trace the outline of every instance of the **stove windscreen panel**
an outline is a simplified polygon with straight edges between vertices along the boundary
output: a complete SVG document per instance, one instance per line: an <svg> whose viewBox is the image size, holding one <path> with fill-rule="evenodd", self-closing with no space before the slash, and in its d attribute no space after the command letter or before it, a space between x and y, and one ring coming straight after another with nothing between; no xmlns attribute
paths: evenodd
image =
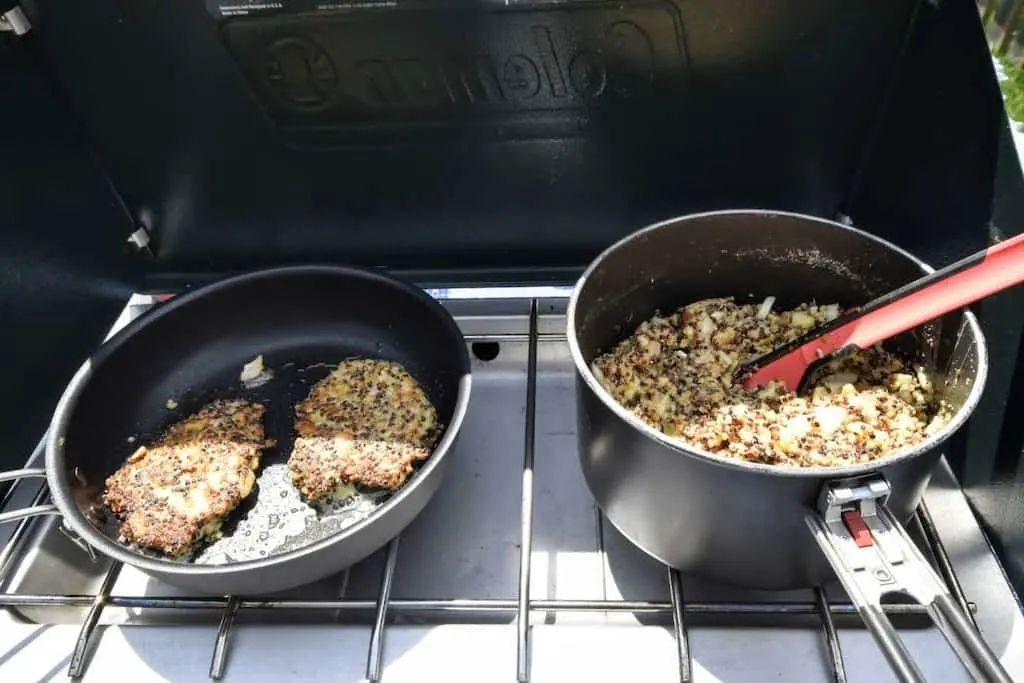
<svg viewBox="0 0 1024 683"><path fill-rule="evenodd" d="M608 243L646 224L685 212L738 206L788 209L832 217L843 204L873 136L914 18L918 0L792 0L779 4L750 0L527 3L419 2L361 3L324 12L318 2L177 4L116 0L92 8L70 0L48 2L44 39L49 56L101 150L116 186L139 222L151 228L156 258L150 273L195 275L287 261L340 259L448 275L473 271L482 279L524 279L558 271L566 281Z"/></svg>
<svg viewBox="0 0 1024 683"><path fill-rule="evenodd" d="M956 472L966 494L1003 563L1008 576L1020 596L1024 594L1024 448L1024 288L1019 286L972 306L982 324L989 349L991 368L982 399L965 431L965 448L953 460ZM1021 176L1021 160L1007 125L1003 129L1000 141L992 219L989 230L997 240L1024 232L1024 180Z"/></svg>
<svg viewBox="0 0 1024 683"><path fill-rule="evenodd" d="M101 340L127 300L138 277L139 264L126 243L134 228L85 142L83 131L63 95L48 76L32 37L0 32L0 130L4 131L0 160L0 351L4 370L0 388L0 471L21 468L42 437L56 403L69 377ZM8 486L0 482L0 499Z"/></svg>

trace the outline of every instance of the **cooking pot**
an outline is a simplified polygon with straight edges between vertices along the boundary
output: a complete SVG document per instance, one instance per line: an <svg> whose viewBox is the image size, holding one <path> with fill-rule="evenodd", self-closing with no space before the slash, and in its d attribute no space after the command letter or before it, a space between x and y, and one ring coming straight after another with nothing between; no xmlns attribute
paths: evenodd
<svg viewBox="0 0 1024 683"><path fill-rule="evenodd" d="M758 303L773 295L780 309L810 301L855 306L915 279L932 269L902 249L861 230L813 217L775 211L735 210L691 215L659 223L627 236L598 256L579 279L568 305L567 334L576 372L579 459L588 487L609 521L638 547L669 566L716 581L754 589L788 589L819 585L838 576L894 666L910 680L923 680L880 608L886 593L905 592L928 607L971 671L988 681L1010 680L902 529L918 504L950 438L968 419L983 391L988 365L983 335L973 314L958 311L892 341L903 353L913 353L939 373L942 396L956 411L944 428L915 447L874 462L843 467L803 468L762 464L717 456L660 433L617 402L595 377L590 364L652 316L706 298L731 296L741 303Z"/></svg>

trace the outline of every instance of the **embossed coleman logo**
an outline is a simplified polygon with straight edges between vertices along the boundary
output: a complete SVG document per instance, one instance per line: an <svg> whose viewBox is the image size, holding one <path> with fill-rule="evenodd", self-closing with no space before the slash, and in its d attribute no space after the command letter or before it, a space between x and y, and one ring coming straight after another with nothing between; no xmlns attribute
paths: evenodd
<svg viewBox="0 0 1024 683"><path fill-rule="evenodd" d="M589 21L553 22L551 13L540 13L476 28L483 50L469 55L464 40L441 39L425 31L386 36L375 42L342 39L353 27L341 27L326 33L279 37L266 46L262 79L280 104L294 111L350 111L357 110L426 111L468 106L500 110L555 110L585 105L610 96L631 97L653 84L660 68L671 71L682 66L683 58L678 45L657 45L675 33L671 20L655 22L647 29L634 19L589 16Z"/></svg>
<svg viewBox="0 0 1024 683"><path fill-rule="evenodd" d="M654 79L653 50L649 36L634 22L618 21L607 27L597 49L578 48L574 50L555 44L548 26L532 26L529 30L530 40L515 52L466 58L447 57L435 62L422 59L366 60L357 64L355 90L361 101L372 106L507 103L521 103L594 99L611 90L620 95L630 95L642 82Z"/></svg>

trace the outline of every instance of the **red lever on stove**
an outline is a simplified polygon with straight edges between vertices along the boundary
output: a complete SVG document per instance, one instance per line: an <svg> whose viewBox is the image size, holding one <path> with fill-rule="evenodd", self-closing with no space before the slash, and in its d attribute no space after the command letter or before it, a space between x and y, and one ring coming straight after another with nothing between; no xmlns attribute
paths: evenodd
<svg viewBox="0 0 1024 683"><path fill-rule="evenodd" d="M877 298L863 306L844 313L836 320L812 330L807 334L745 365L740 371L747 387L761 386L779 379L792 391L802 391L811 367L833 355L866 348L1024 281L1024 235L1018 235Z"/></svg>
<svg viewBox="0 0 1024 683"><path fill-rule="evenodd" d="M842 513L842 519L846 527L850 533L856 545L861 548L873 546L873 539L871 531L858 510L847 510Z"/></svg>

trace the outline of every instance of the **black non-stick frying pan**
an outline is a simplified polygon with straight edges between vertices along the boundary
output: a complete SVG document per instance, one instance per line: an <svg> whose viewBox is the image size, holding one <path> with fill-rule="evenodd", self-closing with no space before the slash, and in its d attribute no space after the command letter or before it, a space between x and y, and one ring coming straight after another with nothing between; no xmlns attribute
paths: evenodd
<svg viewBox="0 0 1024 683"><path fill-rule="evenodd" d="M458 327L444 308L424 292L382 273L347 267L301 266L260 271L233 277L175 298L139 318L105 344L75 375L59 404L49 432L46 455L47 476L53 499L68 526L95 549L161 580L201 593L246 594L271 592L314 581L359 561L391 540L422 510L441 482L452 447L467 409L471 384L469 355ZM83 506L138 446L215 398L243 397L266 404L266 431L278 444L264 452L256 490L225 526L225 537L187 561L174 561L130 548L116 541L116 526L89 523ZM397 493L362 492L353 503L335 510L315 510L303 502L287 480L285 464L293 439L294 406L335 364L348 357L386 358L401 363L424 388L446 427L432 455ZM273 377L261 385L247 390L241 380L242 366L260 355Z"/></svg>

